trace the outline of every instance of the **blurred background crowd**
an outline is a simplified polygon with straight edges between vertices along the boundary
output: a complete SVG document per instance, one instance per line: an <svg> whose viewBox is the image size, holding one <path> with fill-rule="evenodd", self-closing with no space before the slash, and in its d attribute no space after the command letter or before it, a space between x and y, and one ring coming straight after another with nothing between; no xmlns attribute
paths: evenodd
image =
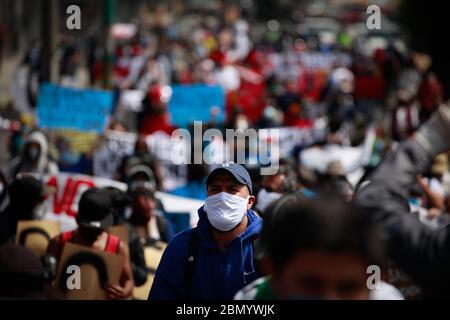
<svg viewBox="0 0 450 320"><path fill-rule="evenodd" d="M168 203L177 199L203 201L206 197L205 180L213 165L174 165L162 149L175 129L183 127L173 120L170 105L176 85L219 86L223 93L223 107L210 106L204 128L261 130L276 128L280 130L280 170L273 176L260 176L258 164L246 166L252 178L256 197L255 211L263 212L271 203L287 193L298 192L309 198L319 194L338 193L350 200L365 178L380 164L387 154L412 135L446 99L447 78L441 76L441 55L434 56L435 48L427 46L424 36L416 36L413 18L420 14L420 1L371 1L381 8L381 29L371 30L366 26L368 1L347 0L311 1L270 0L152 1L137 0L71 1L38 1L0 0L0 149L2 210L11 205L8 186L17 174L29 172L42 176L79 174L121 182L124 186L117 196L117 217L134 226L133 236L147 246L153 238L167 243L175 233L193 224L189 211L187 222L181 223ZM40 127L38 116L40 84L45 82L73 88L110 90L113 96L113 107L102 133ZM417 177L409 198L410 211L431 228L443 230L450 222L450 188L449 153L443 153L435 158L430 171ZM67 30L65 8L76 3L81 9L81 30ZM402 293L408 298L419 294L411 285L404 285ZM33 212L35 219L43 218L50 208L43 206ZM156 215L157 224L149 227L149 219ZM193 130L191 119L186 119L185 128ZM51 180L45 180L46 192L53 185ZM74 226L68 222L63 230ZM133 268L135 278L140 271ZM247 155L251 146L244 146Z"/></svg>

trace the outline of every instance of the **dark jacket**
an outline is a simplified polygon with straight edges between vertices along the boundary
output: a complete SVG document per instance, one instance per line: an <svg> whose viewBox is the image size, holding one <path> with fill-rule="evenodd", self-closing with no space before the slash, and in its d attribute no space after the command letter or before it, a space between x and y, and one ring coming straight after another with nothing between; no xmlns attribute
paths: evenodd
<svg viewBox="0 0 450 320"><path fill-rule="evenodd" d="M450 287L450 229L434 230L421 223L417 217L410 213L408 199L411 186L415 184L417 174L423 173L429 168L431 160L426 151L414 140L409 140L404 143L392 154L388 156L370 178L369 183L361 188L357 195L357 204L367 210L381 226L385 233L389 257L418 283L422 287L424 299L449 297Z"/></svg>
<svg viewBox="0 0 450 320"><path fill-rule="evenodd" d="M138 235L134 229L131 225L127 223L128 230L129 244L129 252L130 260L135 286L141 286L146 282L148 274L148 268L147 268L144 254L144 250L142 244Z"/></svg>
<svg viewBox="0 0 450 320"><path fill-rule="evenodd" d="M222 252L213 237L211 231L212 227L202 207L199 211L199 217L198 228L200 240L193 277L188 288L185 284L185 278L186 264L188 260L188 246L193 228L177 234L169 244L164 253L155 275L154 281L149 296L150 300L178 300L183 299L206 300L210 299L221 300L231 300L236 292L259 277L253 265L253 241L259 235L262 225L262 220L251 210L247 210L248 225L243 234L227 245L226 252Z"/></svg>

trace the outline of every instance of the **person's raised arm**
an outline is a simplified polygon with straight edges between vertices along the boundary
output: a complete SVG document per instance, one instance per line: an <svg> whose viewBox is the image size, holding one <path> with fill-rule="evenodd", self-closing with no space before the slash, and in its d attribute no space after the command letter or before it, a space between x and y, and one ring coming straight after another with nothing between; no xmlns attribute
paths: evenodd
<svg viewBox="0 0 450 320"><path fill-rule="evenodd" d="M391 258L420 283L439 281L444 281L441 275L447 275L450 267L450 233L444 230L440 231L433 230L424 225L414 216L409 213L408 197L411 185L415 183L417 175L426 171L429 167L433 158L440 153L450 148L450 107L442 106L419 130L413 137L399 146L397 150L388 156L370 178L368 184L359 189L356 199L356 204L372 213L372 217L382 225L386 233L389 253Z"/></svg>

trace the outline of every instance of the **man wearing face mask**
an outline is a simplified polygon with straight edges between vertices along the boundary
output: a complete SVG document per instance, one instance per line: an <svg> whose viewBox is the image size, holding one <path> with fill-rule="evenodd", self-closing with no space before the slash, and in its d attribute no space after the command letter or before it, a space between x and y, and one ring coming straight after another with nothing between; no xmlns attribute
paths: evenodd
<svg viewBox="0 0 450 320"><path fill-rule="evenodd" d="M252 193L252 183L248 172L240 165L233 163L226 163L211 172L206 180L207 190L207 198L204 206L199 209L199 221L197 227L183 232L175 236L166 249L156 272L152 288L149 295L149 300L210 299L232 299L235 293L243 287L259 277L253 265L253 258L254 252L253 243L260 233L262 221L251 209L255 199Z"/></svg>
<svg viewBox="0 0 450 320"><path fill-rule="evenodd" d="M12 160L10 174L13 179L18 173L30 173L54 175L58 174L59 170L57 164L48 158L48 143L46 138L42 132L36 131L28 136L20 156Z"/></svg>

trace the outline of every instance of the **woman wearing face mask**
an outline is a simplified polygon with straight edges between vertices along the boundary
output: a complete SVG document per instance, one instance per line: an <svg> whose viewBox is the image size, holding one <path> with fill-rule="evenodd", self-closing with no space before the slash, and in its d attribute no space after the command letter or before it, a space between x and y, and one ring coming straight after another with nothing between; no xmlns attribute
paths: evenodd
<svg viewBox="0 0 450 320"><path fill-rule="evenodd" d="M45 136L42 132L36 131L29 135L22 150L22 154L16 158L12 160L10 167L11 167L10 173L11 177L15 177L18 173L32 173L54 175L60 173L57 164L48 158L48 143Z"/></svg>
<svg viewBox="0 0 450 320"><path fill-rule="evenodd" d="M260 218L251 209L255 199L252 193L252 184L249 174L242 166L232 163L226 163L211 172L206 180L207 192L207 198L204 206L199 209L199 221L197 227L183 232L175 236L166 249L156 272L152 288L149 295L149 299L197 299L201 300L210 299L231 299L236 292L259 276L253 265L253 243L259 235L262 223Z"/></svg>

